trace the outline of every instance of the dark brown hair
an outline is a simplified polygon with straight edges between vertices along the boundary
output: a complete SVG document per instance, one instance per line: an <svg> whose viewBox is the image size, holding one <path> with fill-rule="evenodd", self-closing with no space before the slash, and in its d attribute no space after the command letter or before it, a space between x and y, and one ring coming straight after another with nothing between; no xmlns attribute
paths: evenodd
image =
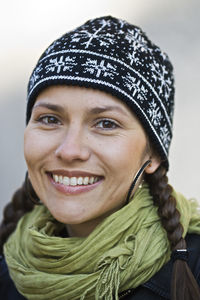
<svg viewBox="0 0 200 300"><path fill-rule="evenodd" d="M183 234L183 227L180 222L180 214L176 207L176 200L172 193L173 189L168 183L168 178L166 174L167 172L164 166L161 164L159 168L152 174L146 174L145 178L148 183L150 188L150 192L153 198L154 203L158 208L158 215L160 216L162 225L166 231L171 246L171 250L174 251L178 249L186 249L186 243L182 236ZM200 290L198 285L191 271L188 266L187 262L179 259L177 259L173 264L171 283L171 300L195 300L200 299Z"/></svg>
<svg viewBox="0 0 200 300"><path fill-rule="evenodd" d="M176 200L172 195L172 188L168 183L167 172L165 168L162 164L153 174L146 174L145 179L149 184L150 188L150 192L153 198L155 204L158 208L158 213L161 219L162 225L166 231L171 247L172 251L179 249L186 249L186 241L182 238L183 232L183 228L180 222L180 214L176 207ZM4 208L3 220L0 227L0 252L3 253L3 245L6 241L11 233L15 230L18 221L25 213L32 210L35 204L31 200L35 199L35 202L39 201L26 175L26 179L22 187L17 190L14 195L11 202ZM173 263L173 267L171 283L171 300L195 300L200 299L200 291L196 281L186 262L181 260L177 260Z"/></svg>
<svg viewBox="0 0 200 300"><path fill-rule="evenodd" d="M28 179L26 174L26 179L22 186L15 192L11 200L5 207L3 213L3 218L2 222L0 226L0 254L3 254L3 246L12 232L14 231L19 220L25 213L30 211L34 208L34 204L31 200L31 196L29 195L33 195L33 189L30 183L28 186L27 181Z"/></svg>

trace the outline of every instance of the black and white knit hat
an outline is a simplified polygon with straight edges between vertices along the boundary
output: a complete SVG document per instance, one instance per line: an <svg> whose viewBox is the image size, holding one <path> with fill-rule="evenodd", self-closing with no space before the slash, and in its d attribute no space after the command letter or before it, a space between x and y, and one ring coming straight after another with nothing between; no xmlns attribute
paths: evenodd
<svg viewBox="0 0 200 300"><path fill-rule="evenodd" d="M161 51L159 47L152 43L141 29L124 21L108 16L91 20L74 30L65 34L50 45L40 58L30 78L28 89L27 118L27 124L29 122L32 107L36 98L40 91L49 86L61 84L68 85L74 85L95 88L109 93L117 97L129 106L132 111L137 115L146 131L151 141L164 161L168 168L168 152L172 136L172 124L174 101L174 91L173 68L166 54Z"/></svg>

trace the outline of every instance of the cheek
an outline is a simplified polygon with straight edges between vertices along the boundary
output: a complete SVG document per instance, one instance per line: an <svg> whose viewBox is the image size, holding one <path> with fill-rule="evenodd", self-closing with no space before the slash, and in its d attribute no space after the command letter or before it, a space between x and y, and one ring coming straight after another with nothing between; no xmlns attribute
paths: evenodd
<svg viewBox="0 0 200 300"><path fill-rule="evenodd" d="M124 137L122 139L121 137L118 139L116 139L110 143L109 143L105 145L99 145L99 149L102 149L102 154L107 162L115 168L120 169L122 172L126 170L138 168L140 165L143 158L146 147L146 143L145 139ZM128 168L126 169L123 168Z"/></svg>
<svg viewBox="0 0 200 300"><path fill-rule="evenodd" d="M30 130L28 127L25 131L24 136L24 155L28 166L32 166L42 161L43 158L47 157L53 150L53 137L43 134L39 133L35 130Z"/></svg>

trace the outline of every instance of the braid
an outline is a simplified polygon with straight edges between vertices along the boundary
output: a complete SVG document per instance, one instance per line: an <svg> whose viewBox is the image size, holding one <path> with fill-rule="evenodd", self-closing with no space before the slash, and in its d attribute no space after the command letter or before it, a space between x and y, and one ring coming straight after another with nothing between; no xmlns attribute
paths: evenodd
<svg viewBox="0 0 200 300"><path fill-rule="evenodd" d="M168 183L167 171L162 164L153 174L146 174L146 180L149 184L151 194L155 205L158 206L158 215L160 216L162 225L167 233L168 239L170 243L172 251L179 249L186 249L186 243L184 238L182 237L183 233L183 227L180 222L180 214L176 207L176 200L172 193L173 189ZM172 276L171 287L171 300L193 300L200 299L200 292L199 287L191 271L188 266L186 261L181 260L177 259L173 264Z"/></svg>
<svg viewBox="0 0 200 300"><path fill-rule="evenodd" d="M30 211L33 209L34 205L35 204L30 201L30 197L28 196L31 191L32 186L27 186L26 179L21 188L18 189L14 194L12 198L11 202L8 203L4 209L3 218L2 222L0 226L0 254L3 254L3 246L4 244L7 240L10 234L14 231L19 220L25 213Z"/></svg>

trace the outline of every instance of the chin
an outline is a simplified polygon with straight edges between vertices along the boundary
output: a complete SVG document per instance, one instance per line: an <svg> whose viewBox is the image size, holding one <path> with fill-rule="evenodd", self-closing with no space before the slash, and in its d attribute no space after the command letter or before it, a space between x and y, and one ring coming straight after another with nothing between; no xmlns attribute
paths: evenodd
<svg viewBox="0 0 200 300"><path fill-rule="evenodd" d="M83 210L80 211L76 209L75 211L72 209L68 209L64 211L62 206L62 209L49 209L49 210L55 219L60 222L64 224L80 224L87 221L87 217L84 218Z"/></svg>

